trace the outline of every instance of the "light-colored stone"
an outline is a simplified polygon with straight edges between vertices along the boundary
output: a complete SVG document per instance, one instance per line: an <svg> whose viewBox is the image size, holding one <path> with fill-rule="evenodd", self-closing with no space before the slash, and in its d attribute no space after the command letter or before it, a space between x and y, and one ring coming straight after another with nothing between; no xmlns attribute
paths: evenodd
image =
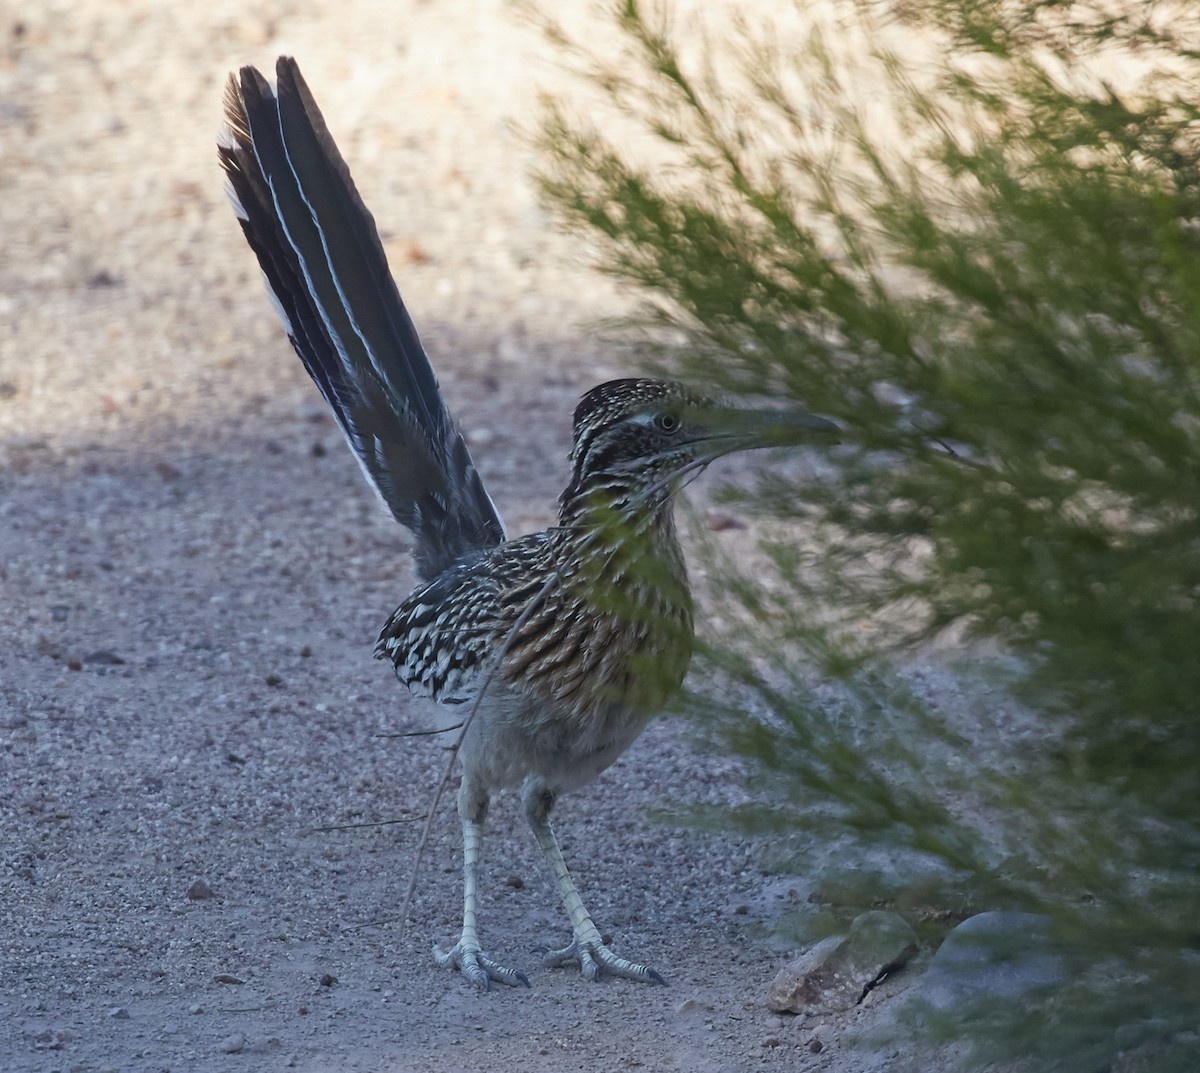
<svg viewBox="0 0 1200 1073"><path fill-rule="evenodd" d="M219 1050L223 1053L233 1054L240 1053L244 1048L246 1044L246 1037L241 1033L234 1033L222 1040L219 1046Z"/></svg>
<svg viewBox="0 0 1200 1073"><path fill-rule="evenodd" d="M767 1003L771 1010L808 1015L848 1009L860 1002L870 986L885 973L906 963L917 952L917 938L911 927L898 914L873 910L856 918L845 936L833 936L825 939L780 972L770 986Z"/></svg>

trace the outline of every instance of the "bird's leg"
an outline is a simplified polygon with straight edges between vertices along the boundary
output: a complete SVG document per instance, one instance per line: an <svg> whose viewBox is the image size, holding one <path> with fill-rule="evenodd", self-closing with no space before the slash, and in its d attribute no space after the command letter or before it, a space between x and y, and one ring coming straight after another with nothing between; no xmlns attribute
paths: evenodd
<svg viewBox="0 0 1200 1073"><path fill-rule="evenodd" d="M624 959L613 953L603 941L575 886L549 819L549 815L555 800L553 792L537 780L530 777L522 787L522 798L528 821L556 879L564 907L571 922L574 938L568 946L545 954L543 964L548 967L557 967L569 963L578 963L585 978L595 981L604 973L626 978L662 984L667 983L660 974L647 966Z"/></svg>
<svg viewBox="0 0 1200 1073"><path fill-rule="evenodd" d="M487 990L493 980L508 984L530 986L527 977L522 973L499 964L482 953L477 934L476 919L477 885L483 826L488 806L488 798L485 792L471 792L465 779L458 798L459 813L462 821L464 862L464 898L463 925L460 940L450 951L442 952L434 941L433 951L436 962L443 967L454 966L470 981L483 990Z"/></svg>

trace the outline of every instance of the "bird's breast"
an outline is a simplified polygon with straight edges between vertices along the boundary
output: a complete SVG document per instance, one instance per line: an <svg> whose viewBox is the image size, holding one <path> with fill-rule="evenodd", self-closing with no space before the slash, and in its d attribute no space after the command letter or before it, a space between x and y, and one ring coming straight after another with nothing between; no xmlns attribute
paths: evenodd
<svg viewBox="0 0 1200 1073"><path fill-rule="evenodd" d="M559 710L574 710L580 720L603 725L625 712L645 718L661 710L683 681L693 648L692 604L682 558L675 546L665 554L637 554L638 549L625 546L560 566L558 582L536 603L525 606L525 618L512 632L501 665L503 676L515 689L537 695Z"/></svg>

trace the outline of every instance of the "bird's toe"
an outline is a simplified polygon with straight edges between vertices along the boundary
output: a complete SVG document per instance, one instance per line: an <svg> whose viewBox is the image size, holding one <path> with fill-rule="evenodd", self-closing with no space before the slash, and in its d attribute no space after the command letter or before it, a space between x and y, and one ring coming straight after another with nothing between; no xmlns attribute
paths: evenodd
<svg viewBox="0 0 1200 1073"><path fill-rule="evenodd" d="M659 972L648 966L618 956L602 941L582 941L576 938L568 946L543 953L542 964L546 967L552 968L570 964L578 964L582 974L589 982L598 980L604 975L608 975L666 986L668 982Z"/></svg>
<svg viewBox="0 0 1200 1073"><path fill-rule="evenodd" d="M488 991L493 981L513 986L531 987L525 974L496 962L474 946L465 946L461 941L448 951L442 951L434 941L433 956L439 966L456 968L469 981L481 990Z"/></svg>

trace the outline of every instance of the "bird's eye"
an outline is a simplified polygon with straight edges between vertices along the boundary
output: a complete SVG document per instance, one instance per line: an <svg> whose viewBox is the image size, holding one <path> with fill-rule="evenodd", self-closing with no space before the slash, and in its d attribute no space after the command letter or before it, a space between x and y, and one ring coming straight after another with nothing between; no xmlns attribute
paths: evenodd
<svg viewBox="0 0 1200 1073"><path fill-rule="evenodd" d="M655 425L661 431L669 433L676 431L680 425L680 420L678 416L672 413L660 413L655 418Z"/></svg>

